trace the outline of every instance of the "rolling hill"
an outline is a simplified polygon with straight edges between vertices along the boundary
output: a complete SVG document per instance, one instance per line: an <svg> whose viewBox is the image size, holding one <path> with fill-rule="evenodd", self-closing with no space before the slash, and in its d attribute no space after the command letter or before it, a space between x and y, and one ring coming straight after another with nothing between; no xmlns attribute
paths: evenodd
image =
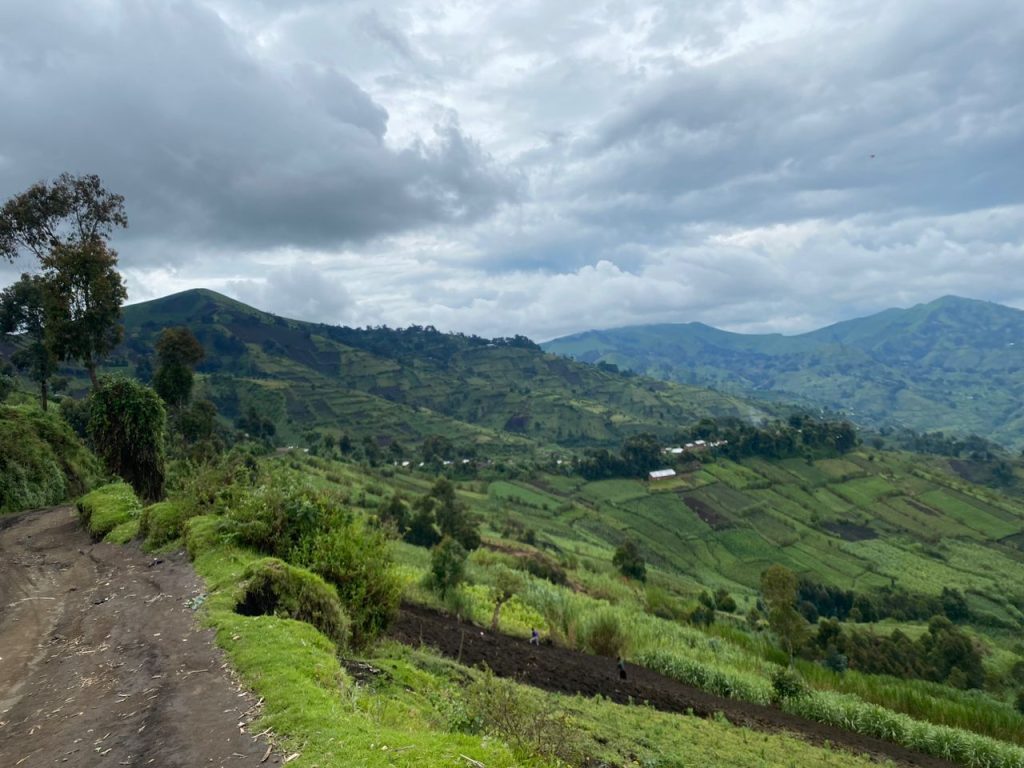
<svg viewBox="0 0 1024 768"><path fill-rule="evenodd" d="M864 427L901 426L917 430L979 435L1015 448L1024 447L1024 312L987 302L949 296L907 309L893 309L795 336L736 334L698 323L637 326L576 334L544 343L544 350L592 363L602 362L666 380L713 388L739 395L794 402L844 412Z"/></svg>
<svg viewBox="0 0 1024 768"><path fill-rule="evenodd" d="M265 313L211 291L193 290L124 308L125 342L107 367L144 375L157 336L164 327L187 325L203 344L207 357L200 367L199 392L213 400L223 415L232 420L252 407L275 423L281 436L292 441L312 429L335 435L370 436L383 444L391 440L416 441L439 434L460 445L472 444L510 453L533 446L618 445L624 437L644 430L665 434L705 416L759 418L765 410L739 398L698 387L676 384L611 371L548 354L526 338L491 339L439 332L429 327L357 329L296 321Z"/></svg>

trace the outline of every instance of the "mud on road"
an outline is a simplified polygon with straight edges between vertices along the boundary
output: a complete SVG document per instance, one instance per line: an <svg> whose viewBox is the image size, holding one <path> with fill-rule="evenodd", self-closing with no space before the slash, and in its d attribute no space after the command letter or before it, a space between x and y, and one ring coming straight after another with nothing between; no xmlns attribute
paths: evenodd
<svg viewBox="0 0 1024 768"><path fill-rule="evenodd" d="M257 714L257 703L233 681L221 653L215 648L211 632L197 628L193 611L186 603L201 592L202 586L184 555L153 557L134 547L92 543L69 506L0 519L0 767L13 768L60 765L79 766L238 767L259 765L269 749L265 741L248 733L246 726ZM263 766L281 759L272 753Z"/></svg>
<svg viewBox="0 0 1024 768"><path fill-rule="evenodd" d="M776 708L715 696L644 668L627 663L627 681L619 680L615 660L585 654L549 645L533 646L524 640L492 632L426 608L405 604L390 632L391 637L409 645L430 647L469 666L485 663L497 676L514 678L523 683L561 694L599 695L621 704L646 702L658 710L693 714L707 718L720 711L731 723L764 731L785 732L819 745L829 744L847 751L903 764L928 768L955 768L955 763L914 752L894 744L797 717Z"/></svg>

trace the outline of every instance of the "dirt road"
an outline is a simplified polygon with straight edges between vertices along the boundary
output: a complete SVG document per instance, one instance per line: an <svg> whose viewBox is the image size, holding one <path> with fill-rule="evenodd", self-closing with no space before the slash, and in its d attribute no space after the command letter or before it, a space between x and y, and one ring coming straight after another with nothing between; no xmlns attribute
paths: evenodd
<svg viewBox="0 0 1024 768"><path fill-rule="evenodd" d="M868 754L878 759L895 761L902 764L930 768L954 768L956 764L941 759L919 754L894 744L797 717L777 709L713 695L641 667L627 664L628 680L619 680L614 660L584 654L553 646L533 647L525 640L494 633L428 609L407 604L403 606L399 618L390 631L392 637L410 645L426 645L469 666L485 663L495 674L558 693L602 696L618 703L647 702L657 709L670 712L692 712L705 718L719 711L732 723L761 730L788 732L816 744L829 744L857 754Z"/></svg>
<svg viewBox="0 0 1024 768"><path fill-rule="evenodd" d="M200 582L183 556L154 558L135 548L92 543L69 506L0 519L0 767L19 768L60 765L80 766L239 767L260 765L268 745L248 733L244 726L256 715L255 703L231 678L209 632L198 630L188 600L201 592ZM279 761L272 754L265 765Z"/></svg>

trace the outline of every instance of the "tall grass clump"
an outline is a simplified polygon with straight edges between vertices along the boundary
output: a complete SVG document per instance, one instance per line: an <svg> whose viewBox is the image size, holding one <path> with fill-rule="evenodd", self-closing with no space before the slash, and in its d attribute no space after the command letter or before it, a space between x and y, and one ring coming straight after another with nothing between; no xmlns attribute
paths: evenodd
<svg viewBox="0 0 1024 768"><path fill-rule="evenodd" d="M773 702L774 695L773 686L769 681L757 675L719 668L711 664L664 651L646 651L632 657L636 663L686 684L717 695L767 705Z"/></svg>
<svg viewBox="0 0 1024 768"><path fill-rule="evenodd" d="M957 762L970 768L1024 768L1024 750L1017 746L964 730L921 721L878 705L870 704L850 695L817 691L801 697L784 700L783 708L802 717L900 744L910 749Z"/></svg>
<svg viewBox="0 0 1024 768"><path fill-rule="evenodd" d="M627 645L627 634L617 613L609 608L588 615L585 620L582 633L583 645L588 652L602 656L612 657L622 655Z"/></svg>
<svg viewBox="0 0 1024 768"><path fill-rule="evenodd" d="M138 522L142 507L132 487L122 481L102 486L80 498L76 505L81 519L94 540L100 540L112 533L116 529L121 529L116 539L121 542L130 539L137 530Z"/></svg>
<svg viewBox="0 0 1024 768"><path fill-rule="evenodd" d="M143 509L139 521L139 534L144 540L145 549L152 551L168 545L178 539L183 535L187 517L186 511L179 503L172 501L162 501L148 506Z"/></svg>
<svg viewBox="0 0 1024 768"><path fill-rule="evenodd" d="M102 471L98 460L83 444L67 423L54 413L45 413L34 406L0 406L0 514L56 504L86 491L101 479Z"/></svg>
<svg viewBox="0 0 1024 768"><path fill-rule="evenodd" d="M930 722L969 730L1001 740L1024 743L1024 717L1010 705L977 690L964 691L929 681L909 680L879 675L867 675L852 671L840 675L810 662L798 662L799 670L814 688L856 695L863 700Z"/></svg>

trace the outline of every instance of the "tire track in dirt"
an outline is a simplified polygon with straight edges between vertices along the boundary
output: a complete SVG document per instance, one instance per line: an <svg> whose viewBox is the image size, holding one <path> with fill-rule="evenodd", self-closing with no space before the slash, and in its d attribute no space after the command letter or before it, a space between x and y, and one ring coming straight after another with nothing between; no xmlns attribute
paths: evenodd
<svg viewBox="0 0 1024 768"><path fill-rule="evenodd" d="M0 521L0 765L28 768L66 764L75 766L258 767L267 751L267 743L248 734L245 727L258 713L257 703L234 682L210 632L198 629L186 601L201 591L201 584L183 554L153 558L135 548L93 543L81 528L71 507L36 511ZM280 761L280 755L272 755L265 764Z"/></svg>

